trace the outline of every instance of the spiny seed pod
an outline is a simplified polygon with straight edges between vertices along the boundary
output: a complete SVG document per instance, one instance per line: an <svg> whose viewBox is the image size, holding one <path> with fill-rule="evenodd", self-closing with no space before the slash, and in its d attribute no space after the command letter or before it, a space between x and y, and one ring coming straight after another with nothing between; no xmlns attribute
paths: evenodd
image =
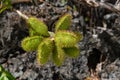
<svg viewBox="0 0 120 80"><path fill-rule="evenodd" d="M38 19L34 17L30 17L27 21L30 27L31 28L37 33L40 35L45 36L49 36L48 29L45 23Z"/></svg>
<svg viewBox="0 0 120 80"><path fill-rule="evenodd" d="M65 52L65 54L69 56L70 57L74 58L79 56L80 52L81 51L77 48L79 47L71 47L67 48L63 48Z"/></svg>
<svg viewBox="0 0 120 80"><path fill-rule="evenodd" d="M56 22L55 29L56 33L58 30L65 30L69 28L71 24L72 18L71 14L68 14L68 13L64 15Z"/></svg>
<svg viewBox="0 0 120 80"><path fill-rule="evenodd" d="M52 52L53 46L53 41L49 38L45 39L44 40L38 47L38 50L37 59L40 64L45 64L49 59Z"/></svg>
<svg viewBox="0 0 120 80"><path fill-rule="evenodd" d="M59 66L63 64L61 63L63 63L65 58L65 54L62 48L61 48L57 46L55 46L53 52L52 57L53 61L55 64L55 65Z"/></svg>
<svg viewBox="0 0 120 80"><path fill-rule="evenodd" d="M22 47L25 51L35 51L38 47L38 46L41 42L43 39L43 37L41 36L34 36L32 37L28 37L23 39L21 43Z"/></svg>
<svg viewBox="0 0 120 80"><path fill-rule="evenodd" d="M78 42L76 34L72 32L68 31L59 31L57 32L56 32L55 36L55 40L56 44L60 46L61 47L72 47L77 44L77 40Z"/></svg>

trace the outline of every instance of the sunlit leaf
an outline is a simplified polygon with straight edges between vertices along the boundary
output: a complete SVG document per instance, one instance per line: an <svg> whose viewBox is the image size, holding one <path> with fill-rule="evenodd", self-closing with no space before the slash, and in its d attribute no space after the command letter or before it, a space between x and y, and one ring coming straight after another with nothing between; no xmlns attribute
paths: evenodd
<svg viewBox="0 0 120 80"><path fill-rule="evenodd" d="M48 29L45 23L38 19L34 17L30 17L27 22L28 22L28 23L30 27L31 28L37 33L40 35L45 36L49 36Z"/></svg>
<svg viewBox="0 0 120 80"><path fill-rule="evenodd" d="M79 48L75 47L71 47L67 48L63 48L65 52L65 54L69 56L70 57L74 58L79 56L80 55L80 51Z"/></svg>
<svg viewBox="0 0 120 80"><path fill-rule="evenodd" d="M57 46L55 46L53 52L52 56L53 60L53 61L55 64L55 65L59 66L63 64L61 63L63 63L65 58L65 54L63 49Z"/></svg>
<svg viewBox="0 0 120 80"><path fill-rule="evenodd" d="M29 36L38 36L40 35L33 30L34 29L29 28Z"/></svg>
<svg viewBox="0 0 120 80"><path fill-rule="evenodd" d="M71 14L67 14L63 15L56 23L55 28L56 33L58 30L66 30L70 27L72 18Z"/></svg>
<svg viewBox="0 0 120 80"><path fill-rule="evenodd" d="M38 51L37 58L39 63L41 64L45 64L49 59L52 52L53 46L53 41L49 38L48 38L44 40L43 41L38 47Z"/></svg>
<svg viewBox="0 0 120 80"><path fill-rule="evenodd" d="M66 31L58 31L57 33L56 31L55 37L55 41L57 44L58 45L61 47L71 47L77 44L77 40L78 42L76 34L72 33L74 32Z"/></svg>
<svg viewBox="0 0 120 80"><path fill-rule="evenodd" d="M43 39L43 37L39 36L32 36L34 37L30 37L24 38L21 44L23 49L26 51L33 51L37 50L38 46L41 42Z"/></svg>

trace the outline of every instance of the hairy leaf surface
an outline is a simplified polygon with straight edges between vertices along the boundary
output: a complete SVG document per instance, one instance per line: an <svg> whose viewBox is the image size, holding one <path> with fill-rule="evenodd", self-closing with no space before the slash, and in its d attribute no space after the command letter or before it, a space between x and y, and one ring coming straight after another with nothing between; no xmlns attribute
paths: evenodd
<svg viewBox="0 0 120 80"><path fill-rule="evenodd" d="M40 64L44 64L48 61L50 56L52 52L53 46L53 42L54 41L50 40L50 38L48 38L44 40L38 47L38 53L37 57L38 61Z"/></svg>
<svg viewBox="0 0 120 80"><path fill-rule="evenodd" d="M37 33L40 35L45 36L49 36L48 29L45 23L38 19L34 17L31 17L28 19L28 23L30 27L31 28Z"/></svg>
<svg viewBox="0 0 120 80"><path fill-rule="evenodd" d="M79 56L80 54L80 50L76 47L70 47L68 48L63 48L65 52L65 54L69 56L70 57L74 58Z"/></svg>
<svg viewBox="0 0 120 80"><path fill-rule="evenodd" d="M55 46L53 52L52 57L53 59L53 63L54 61L55 65L59 66L63 64L61 63L63 63L65 58L65 54L62 48L61 48L57 46Z"/></svg>
<svg viewBox="0 0 120 80"><path fill-rule="evenodd" d="M70 47L74 46L77 42L78 41L77 38L76 34L72 33L74 32L64 31L58 31L55 35L55 40L56 44L60 46L61 47Z"/></svg>
<svg viewBox="0 0 120 80"><path fill-rule="evenodd" d="M58 30L65 30L69 28L71 24L72 16L70 14L66 14L64 15L56 22L55 29L56 33Z"/></svg>
<svg viewBox="0 0 120 80"><path fill-rule="evenodd" d="M23 49L26 51L35 51L38 47L38 46L41 42L43 39L43 37L41 36L32 36L34 37L30 37L24 38L21 44Z"/></svg>
<svg viewBox="0 0 120 80"><path fill-rule="evenodd" d="M33 30L34 29L29 28L29 36L38 36L40 35Z"/></svg>

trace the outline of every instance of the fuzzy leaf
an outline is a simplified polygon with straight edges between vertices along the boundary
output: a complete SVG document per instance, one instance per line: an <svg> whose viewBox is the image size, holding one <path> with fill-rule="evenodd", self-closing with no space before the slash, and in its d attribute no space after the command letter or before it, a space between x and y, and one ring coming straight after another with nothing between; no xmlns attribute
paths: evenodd
<svg viewBox="0 0 120 80"><path fill-rule="evenodd" d="M72 16L70 14L66 14L64 15L56 22L55 29L56 33L58 30L65 30L69 28L71 24Z"/></svg>
<svg viewBox="0 0 120 80"><path fill-rule="evenodd" d="M38 36L40 35L33 30L34 29L29 28L29 35L32 36Z"/></svg>
<svg viewBox="0 0 120 80"><path fill-rule="evenodd" d="M72 46L76 45L77 41L78 42L76 34L72 32L68 31L58 31L55 35L55 40L56 44L60 46L61 47L74 47Z"/></svg>
<svg viewBox="0 0 120 80"><path fill-rule="evenodd" d="M79 56L80 52L80 50L76 47L70 47L68 48L63 48L65 52L65 54L69 56L70 57L74 58Z"/></svg>
<svg viewBox="0 0 120 80"><path fill-rule="evenodd" d="M43 37L39 36L32 36L34 37L30 37L24 38L21 44L23 49L26 51L35 51L38 47L38 46L41 42L43 39Z"/></svg>
<svg viewBox="0 0 120 80"><path fill-rule="evenodd" d="M65 58L65 54L62 48L61 48L57 46L55 46L53 52L52 57L53 59L53 63L54 61L55 65L59 66L63 64L61 63L63 63Z"/></svg>
<svg viewBox="0 0 120 80"><path fill-rule="evenodd" d="M53 46L53 42L54 41L50 40L50 38L48 38L44 40L38 47L38 53L37 57L38 61L40 64L44 64L48 61L50 56L52 52Z"/></svg>
<svg viewBox="0 0 120 80"><path fill-rule="evenodd" d="M37 33L40 35L45 36L49 36L48 29L45 23L38 19L34 17L31 17L28 19L28 23L30 27L31 28Z"/></svg>

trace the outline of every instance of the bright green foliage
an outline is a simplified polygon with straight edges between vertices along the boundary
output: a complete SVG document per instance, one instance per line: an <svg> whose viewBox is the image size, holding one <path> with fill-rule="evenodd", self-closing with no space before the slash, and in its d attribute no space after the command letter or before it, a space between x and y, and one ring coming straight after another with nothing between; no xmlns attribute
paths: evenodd
<svg viewBox="0 0 120 80"><path fill-rule="evenodd" d="M15 76L10 75L12 74L7 71L0 65L0 80L17 80L13 77Z"/></svg>
<svg viewBox="0 0 120 80"><path fill-rule="evenodd" d="M41 42L43 39L43 37L39 36L35 36L31 37L28 37L23 39L22 44L21 44L23 49L26 51L33 51L37 50L38 46Z"/></svg>
<svg viewBox="0 0 120 80"><path fill-rule="evenodd" d="M56 32L55 36L55 40L56 44L60 46L61 47L73 47L76 43L77 45L77 40L78 42L76 34L72 32L68 31L59 31L57 32Z"/></svg>
<svg viewBox="0 0 120 80"><path fill-rule="evenodd" d="M49 59L52 52L53 46L53 41L49 38L48 38L44 40L43 41L38 47L38 53L37 57L39 58L37 58L39 63L41 64L45 64Z"/></svg>
<svg viewBox="0 0 120 80"><path fill-rule="evenodd" d="M48 29L46 25L41 21L36 18L32 17L28 18L29 28L29 36L31 37L28 37L24 39L23 38L22 44L21 44L24 50L29 51L33 51L37 50L38 54L37 55L37 59L40 64L45 64L50 59L52 59L55 64L55 65L60 66L64 62L66 55L70 57L75 57L79 56L79 50L76 46L77 43L81 40L82 36L80 33L69 31L68 29L71 23L72 16L70 14L66 14L60 18L57 23L55 27L55 34L54 32L50 32L50 30L48 33Z"/></svg>
<svg viewBox="0 0 120 80"><path fill-rule="evenodd" d="M49 36L48 29L45 23L38 19L34 17L30 17L27 21L30 26L31 30L32 28L33 30L34 31L40 35L45 36Z"/></svg>
<svg viewBox="0 0 120 80"><path fill-rule="evenodd" d="M55 31L57 32L59 30L66 30L70 27L72 19L72 16L70 14L66 14L62 16L57 22L55 26Z"/></svg>
<svg viewBox="0 0 120 80"><path fill-rule="evenodd" d="M80 50L76 47L70 47L68 48L63 48L67 56L68 54L69 57L73 57L74 58L79 56L80 54Z"/></svg>
<svg viewBox="0 0 120 80"><path fill-rule="evenodd" d="M33 29L29 28L29 36L37 36L37 34L39 37L39 34L36 33Z"/></svg>
<svg viewBox="0 0 120 80"><path fill-rule="evenodd" d="M1 3L0 6L0 13L1 13L5 10L11 8L11 0L1 0L0 3Z"/></svg>
<svg viewBox="0 0 120 80"><path fill-rule="evenodd" d="M64 50L58 46L55 46L53 52L52 56L53 60L54 63L58 66L62 65L63 61L64 63L65 55Z"/></svg>

